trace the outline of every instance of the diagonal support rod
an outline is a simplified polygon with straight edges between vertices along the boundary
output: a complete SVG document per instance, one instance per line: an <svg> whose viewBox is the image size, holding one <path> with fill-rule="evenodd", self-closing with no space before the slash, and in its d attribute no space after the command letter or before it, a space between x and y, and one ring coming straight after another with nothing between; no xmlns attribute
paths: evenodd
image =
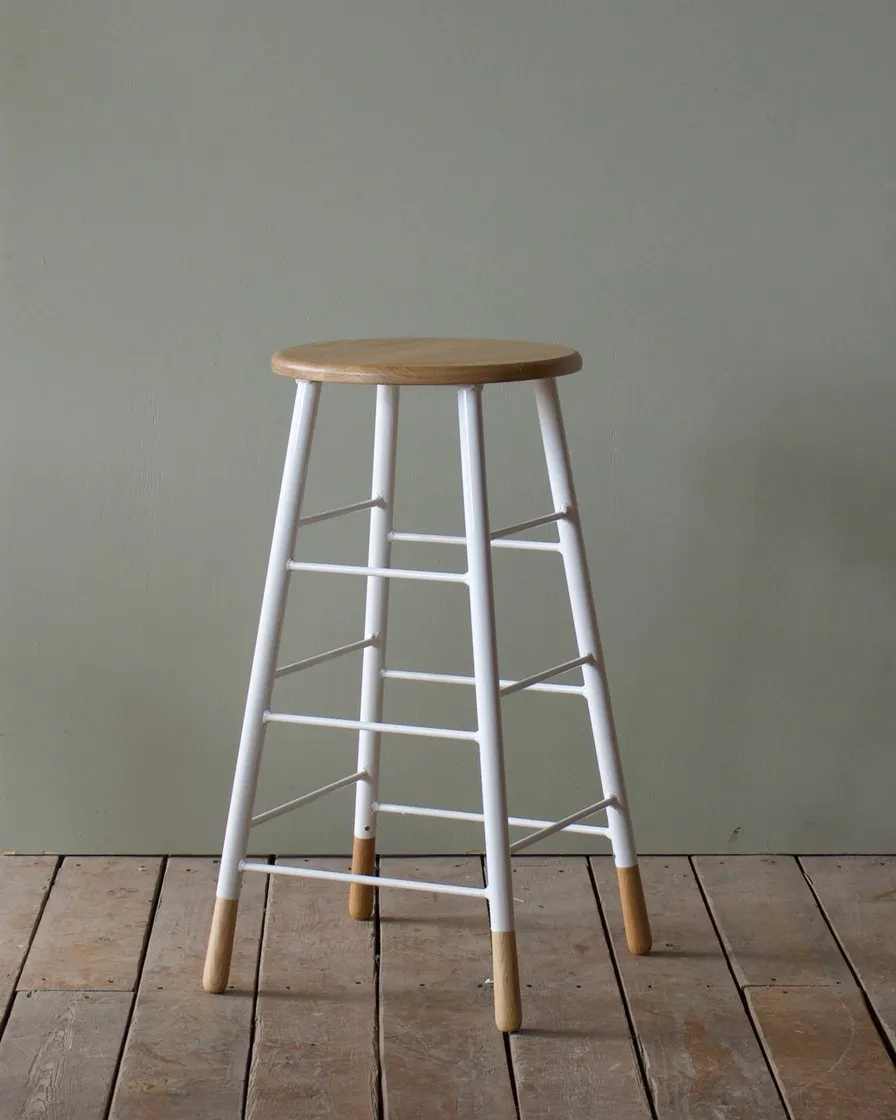
<svg viewBox="0 0 896 1120"><path fill-rule="evenodd" d="M614 797L606 798L522 838L511 845L509 850L513 854L557 832L561 831L602 810L611 807L616 807L617 803Z"/></svg>
<svg viewBox="0 0 896 1120"><path fill-rule="evenodd" d="M361 770L302 796L289 801L253 817L250 825L254 827L314 801L327 794L357 783L368 778L367 771Z"/></svg>
<svg viewBox="0 0 896 1120"><path fill-rule="evenodd" d="M502 685L501 690L502 697L531 687L544 681L585 664L589 663L594 659L589 655L584 655L525 678ZM581 686L572 686L577 691L581 691Z"/></svg>
<svg viewBox="0 0 896 1120"><path fill-rule="evenodd" d="M322 522L353 513L384 506L384 500L381 496L373 498L328 510L300 518L298 523L300 527L304 527Z"/></svg>
<svg viewBox="0 0 896 1120"><path fill-rule="evenodd" d="M377 635L372 635L364 639L338 647L326 652L277 668L274 675L278 678L313 667L335 658L363 649L376 643Z"/></svg>

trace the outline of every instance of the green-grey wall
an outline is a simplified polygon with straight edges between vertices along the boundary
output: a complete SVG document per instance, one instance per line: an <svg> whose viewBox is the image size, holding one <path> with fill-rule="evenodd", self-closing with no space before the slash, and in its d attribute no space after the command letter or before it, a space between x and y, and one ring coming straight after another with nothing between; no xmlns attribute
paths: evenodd
<svg viewBox="0 0 896 1120"><path fill-rule="evenodd" d="M0 219L2 223L2 519L0 523L0 848L94 851L210 851L219 846L292 395L290 384L266 372L278 346L336 336L431 334L531 337L577 345L587 370L562 385L636 822L643 851L892 850L896 841L896 375L896 7L891 0L568 0L353 0L222 2L5 0L0 7ZM506 703L511 805L522 814L563 814L592 796L583 714L569 701L520 696ZM415 390L403 400L398 519L404 529L456 531L460 524L454 403L444 392ZM497 563L503 671L523 675L571 654L571 636L555 559L509 556ZM542 512L545 498L531 393L519 386L486 395L495 521ZM369 390L326 392L309 508L365 497L371 443ZM392 664L466 672L463 592L423 585L396 589ZM384 773L391 799L475 807L477 772L470 745L390 742ZM362 586L319 577L296 586L284 653L295 658L360 635ZM294 795L350 770L350 741L336 733L273 733L260 802ZM258 833L258 850L340 851L349 845L348 793ZM353 661L284 687L284 701L352 715L358 668ZM387 708L392 718L468 720L469 696L397 685ZM386 822L384 848L458 849L476 845L476 830ZM362 557L363 524L316 529L306 555Z"/></svg>

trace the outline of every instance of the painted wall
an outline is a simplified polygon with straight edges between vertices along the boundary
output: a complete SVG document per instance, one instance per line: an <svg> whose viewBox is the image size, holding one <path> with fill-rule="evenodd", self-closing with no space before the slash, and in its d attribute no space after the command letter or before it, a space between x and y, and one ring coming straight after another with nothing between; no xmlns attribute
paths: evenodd
<svg viewBox="0 0 896 1120"><path fill-rule="evenodd" d="M568 0L378 0L177 2L6 0L0 7L2 514L0 521L0 848L86 851L214 851L220 843L292 393L267 367L278 346L336 336L447 334L532 337L579 346L588 369L562 386L636 821L643 851L893 851L896 714L896 221L896 7L891 1ZM595 793L583 713L570 701L519 695L506 703L511 802L519 814L563 815ZM440 391L407 391L403 402L398 521L404 529L457 532L461 522L453 399ZM571 634L556 559L510 555L496 562L504 673L525 675L571 654ZM546 499L530 391L520 386L487 394L493 519L502 522L543 512ZM469 664L462 590L417 585L395 591L392 664L463 673ZM325 393L309 510L367 496L372 395L347 387ZM383 771L390 799L476 807L478 774L470 745L391 741ZM363 586L316 576L296 585L283 651L290 660L360 636ZM348 737L277 729L271 737L259 804L272 804L352 770ZM350 833L349 793L258 832L258 850L346 851ZM281 702L351 716L359 668L354 660L284 684ZM466 721L470 696L396 685L386 706L389 719ZM384 849L475 847L476 829L386 822ZM364 556L364 521L309 531L303 555L349 561Z"/></svg>

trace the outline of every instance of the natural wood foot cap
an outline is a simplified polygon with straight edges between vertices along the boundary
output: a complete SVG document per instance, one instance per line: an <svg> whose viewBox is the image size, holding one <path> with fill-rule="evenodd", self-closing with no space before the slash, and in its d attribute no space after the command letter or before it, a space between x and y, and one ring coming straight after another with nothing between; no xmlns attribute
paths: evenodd
<svg viewBox="0 0 896 1120"><path fill-rule="evenodd" d="M522 1015L516 939L515 931L492 931L491 937L492 941L494 996L494 1005L496 1025L503 1032L513 1032L519 1030L522 1020Z"/></svg>
<svg viewBox="0 0 896 1120"><path fill-rule="evenodd" d="M617 871L623 918L627 944L630 952L635 955L644 955L650 952L652 945L652 938L639 867L635 866L626 868L617 867Z"/></svg>
<svg viewBox="0 0 896 1120"><path fill-rule="evenodd" d="M228 983L238 907L238 900L222 899L216 899L203 974L203 988L209 993L222 993L226 988Z"/></svg>
<svg viewBox="0 0 896 1120"><path fill-rule="evenodd" d="M374 905L374 888L368 884L351 883L349 893L349 915L356 920L367 920L372 917ZM352 873L356 874L375 875L375 837L354 837L353 842L352 865Z"/></svg>

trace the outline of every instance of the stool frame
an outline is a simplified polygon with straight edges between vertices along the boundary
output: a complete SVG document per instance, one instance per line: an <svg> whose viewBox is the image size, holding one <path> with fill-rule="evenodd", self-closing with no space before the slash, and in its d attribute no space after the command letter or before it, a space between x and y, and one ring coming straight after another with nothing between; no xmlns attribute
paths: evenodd
<svg viewBox="0 0 896 1120"><path fill-rule="evenodd" d="M298 380L221 861L216 901L203 978L205 990L221 993L227 986L242 874L246 872L337 880L349 884L349 913L358 920L372 917L376 887L395 887L484 898L488 902L492 940L495 1016L498 1029L514 1032L522 1023L511 879L511 855L561 830L609 838L617 868L628 947L636 955L649 952L651 940L567 445L555 377L533 382L554 511L495 531L489 528L481 385L457 387L465 531L462 537L394 531L393 521L399 392L397 384L377 385L371 497L367 500L302 518L301 510L321 389L320 382ZM523 689L585 697L588 708L603 798L557 821L508 816L501 721L501 698ZM557 552L562 556L578 651L577 657L517 681L499 678L491 558L493 547ZM474 670L473 677L390 669L385 661L390 579L413 579L466 585L469 593ZM481 822L485 833L486 887L470 887L376 876L375 839L378 815L395 814ZM401 734L475 742L479 747L482 813L380 802L378 793L382 734ZM266 727L273 722L347 729L358 732L357 771L257 815L253 811ZM282 667L276 665L290 576L293 571L315 571L366 576L364 638ZM246 859L251 828L352 784L356 788L351 872L273 865ZM274 712L270 706L275 679L354 652L362 653L359 719ZM384 685L389 678L462 685L475 688L477 727L475 731L386 723L382 720ZM368 557L364 566L296 561L293 557L298 529L324 520L369 510ZM393 541L465 546L466 570L452 573L391 567ZM516 534L551 523L557 526L556 542L512 539ZM581 668L582 684L558 683L551 678ZM535 829L511 844L508 828ZM606 825L580 823L605 811Z"/></svg>

